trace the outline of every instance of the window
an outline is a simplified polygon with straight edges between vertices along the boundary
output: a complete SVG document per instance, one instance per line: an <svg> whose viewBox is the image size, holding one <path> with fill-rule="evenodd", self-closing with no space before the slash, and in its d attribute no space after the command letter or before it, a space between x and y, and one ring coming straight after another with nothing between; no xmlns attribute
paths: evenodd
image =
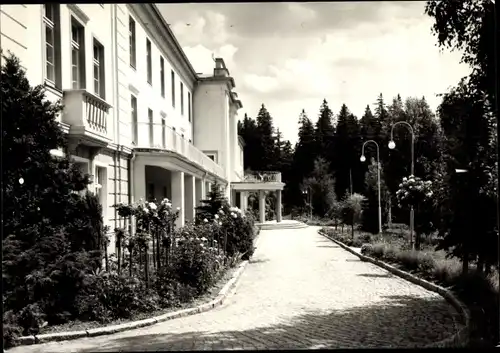
<svg viewBox="0 0 500 353"><path fill-rule="evenodd" d="M149 39L146 39L146 43L147 59L147 82L150 84L152 84L152 68L151 43Z"/></svg>
<svg viewBox="0 0 500 353"><path fill-rule="evenodd" d="M95 170L94 183L94 188L95 194L98 198L101 205L102 205L106 196L105 193L105 183L106 185L105 176L105 168L96 166Z"/></svg>
<svg viewBox="0 0 500 353"><path fill-rule="evenodd" d="M192 112L191 103L191 94L192 93L188 92L188 121L191 122L191 116Z"/></svg>
<svg viewBox="0 0 500 353"><path fill-rule="evenodd" d="M94 81L94 91L96 95L104 99L105 97L105 76L104 47L94 38L93 49L93 59Z"/></svg>
<svg viewBox="0 0 500 353"><path fill-rule="evenodd" d="M130 59L129 57L130 62L130 66L134 68L136 67L136 32L135 21L131 18L133 17L129 17L129 43Z"/></svg>
<svg viewBox="0 0 500 353"><path fill-rule="evenodd" d="M150 109L148 109L149 128L149 136L150 146L153 147L154 139L154 134L153 115L153 111Z"/></svg>
<svg viewBox="0 0 500 353"><path fill-rule="evenodd" d="M76 19L72 17L71 20L71 59L72 73L71 71L72 79L72 89L78 89L85 88L85 54L84 33L84 28Z"/></svg>
<svg viewBox="0 0 500 353"><path fill-rule="evenodd" d="M138 141L138 131L137 110L137 99L135 96L131 95L131 106L132 126L132 143L136 145L137 145Z"/></svg>
<svg viewBox="0 0 500 353"><path fill-rule="evenodd" d="M180 95L181 111L181 115L184 115L184 94L183 96L184 89L183 84L184 83L180 82Z"/></svg>
<svg viewBox="0 0 500 353"><path fill-rule="evenodd" d="M59 33L60 23L60 18L59 14L60 4L48 3L44 5L44 15L43 17L45 49L45 79L59 87L60 87L60 37Z"/></svg>
<svg viewBox="0 0 500 353"><path fill-rule="evenodd" d="M164 99L165 97L165 78L164 65L164 61L163 57L160 56L160 71L161 89L161 95Z"/></svg>
<svg viewBox="0 0 500 353"><path fill-rule="evenodd" d="M215 161L215 155L213 154L207 154L207 155L211 160Z"/></svg>
<svg viewBox="0 0 500 353"><path fill-rule="evenodd" d="M162 117L162 123L161 121L162 127L162 147L165 148L166 148L166 122L164 117Z"/></svg>
<svg viewBox="0 0 500 353"><path fill-rule="evenodd" d="M172 101L172 107L175 108L175 74L173 70L171 70L171 85L172 97L171 95Z"/></svg>

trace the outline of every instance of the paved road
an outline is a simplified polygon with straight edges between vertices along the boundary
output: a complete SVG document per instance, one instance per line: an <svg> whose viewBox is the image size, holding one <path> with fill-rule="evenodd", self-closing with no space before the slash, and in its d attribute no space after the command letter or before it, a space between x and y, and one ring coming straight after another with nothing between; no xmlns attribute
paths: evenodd
<svg viewBox="0 0 500 353"><path fill-rule="evenodd" d="M9 352L141 351L172 350L256 349L406 347L417 347L446 338L457 330L457 313L441 296L392 275L373 264L362 262L355 256L342 249L317 233L318 226L303 229L262 231L255 257L243 273L235 293L222 307L208 312L118 334L31 346L17 347Z"/></svg>

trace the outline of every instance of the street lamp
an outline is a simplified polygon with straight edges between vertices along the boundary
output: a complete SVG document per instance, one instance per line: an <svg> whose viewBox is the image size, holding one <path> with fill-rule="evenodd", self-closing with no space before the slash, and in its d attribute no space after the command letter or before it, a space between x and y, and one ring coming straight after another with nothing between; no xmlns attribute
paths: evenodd
<svg viewBox="0 0 500 353"><path fill-rule="evenodd" d="M311 194L311 190L310 186L306 189L301 192L307 197L307 195L309 195L308 199L309 205L309 217L311 221L312 219L312 207L311 200L312 196Z"/></svg>
<svg viewBox="0 0 500 353"><path fill-rule="evenodd" d="M382 233L382 222L381 201L381 192L380 171L380 167L379 150L379 146L377 142L373 140L368 140L363 143L362 148L362 153L360 157L360 162L365 162L366 158L364 154L364 149L366 144L370 142L374 143L376 145L377 149L377 175L378 181L377 179L378 189L378 215L379 233Z"/></svg>
<svg viewBox="0 0 500 353"><path fill-rule="evenodd" d="M391 139L388 145L389 149L394 149L396 145L393 138L393 131L396 126L400 124L404 125L409 128L412 137L411 146L411 176L414 176L414 148L415 136L413 128L408 122L403 121L399 121L392 125L391 132ZM410 210L410 244L413 250L414 246L413 238L414 226L414 209L412 204Z"/></svg>

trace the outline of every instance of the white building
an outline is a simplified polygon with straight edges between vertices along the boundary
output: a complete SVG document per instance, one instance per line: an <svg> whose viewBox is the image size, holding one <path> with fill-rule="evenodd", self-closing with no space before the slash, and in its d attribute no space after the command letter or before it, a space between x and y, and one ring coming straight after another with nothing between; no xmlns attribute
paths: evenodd
<svg viewBox="0 0 500 353"><path fill-rule="evenodd" d="M133 202L139 199L171 199L174 207L181 207L179 225L194 218L195 208L214 182L221 184L232 204L246 209L248 190L283 190L280 174L269 183L244 181L243 142L237 133L238 110L243 106L234 90L235 84L222 59L216 59L213 76L201 76L196 73L156 6L152 4L62 4L29 5L1 5L0 16L1 49L9 50L19 57L26 70L31 85L43 84L47 89L47 97L53 101L61 99L65 108L59 119L62 127L69 136L69 149L58 153L69 153L84 171L94 176L90 186L100 197L106 224L112 228L128 225L119 218L113 205L122 202ZM261 206L265 200L262 191ZM281 204L278 213L281 220Z"/></svg>

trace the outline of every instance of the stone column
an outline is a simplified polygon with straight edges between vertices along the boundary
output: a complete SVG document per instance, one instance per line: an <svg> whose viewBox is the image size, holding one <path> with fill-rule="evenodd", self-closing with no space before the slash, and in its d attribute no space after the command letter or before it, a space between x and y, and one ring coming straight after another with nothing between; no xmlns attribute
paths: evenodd
<svg viewBox="0 0 500 353"><path fill-rule="evenodd" d="M185 174L185 182L184 180L185 186L185 221L194 221L196 203L195 184L195 177L192 175Z"/></svg>
<svg viewBox="0 0 500 353"><path fill-rule="evenodd" d="M201 204L201 200L204 200L206 197L205 186L205 182L201 179L196 178L195 183L196 204L198 206L202 205Z"/></svg>
<svg viewBox="0 0 500 353"><path fill-rule="evenodd" d="M265 200L266 202L265 192L261 190L259 192L259 221L260 223L264 223L265 221Z"/></svg>
<svg viewBox="0 0 500 353"><path fill-rule="evenodd" d="M176 222L176 226L180 227L184 226L185 222L185 210L184 199L185 195L184 180L184 173L179 171L172 171L171 176L172 174L171 180L172 202L172 206L175 212L178 206L180 209L178 218Z"/></svg>
<svg viewBox="0 0 500 353"><path fill-rule="evenodd" d="M206 198L206 195L212 191L212 184L211 182L207 182L205 183L206 187L205 185L206 192L205 196Z"/></svg>
<svg viewBox="0 0 500 353"><path fill-rule="evenodd" d="M245 191L241 191L239 195L240 199L240 208L244 214L246 211L247 193Z"/></svg>
<svg viewBox="0 0 500 353"><path fill-rule="evenodd" d="M133 174L133 181L132 185L133 187L132 196L133 194L132 202L138 202L141 198L145 200L146 198L146 181L145 164L136 162L133 167L134 167Z"/></svg>
<svg viewBox="0 0 500 353"><path fill-rule="evenodd" d="M277 222L281 222L282 220L282 192L281 190L277 190L276 192L277 200L276 208Z"/></svg>

